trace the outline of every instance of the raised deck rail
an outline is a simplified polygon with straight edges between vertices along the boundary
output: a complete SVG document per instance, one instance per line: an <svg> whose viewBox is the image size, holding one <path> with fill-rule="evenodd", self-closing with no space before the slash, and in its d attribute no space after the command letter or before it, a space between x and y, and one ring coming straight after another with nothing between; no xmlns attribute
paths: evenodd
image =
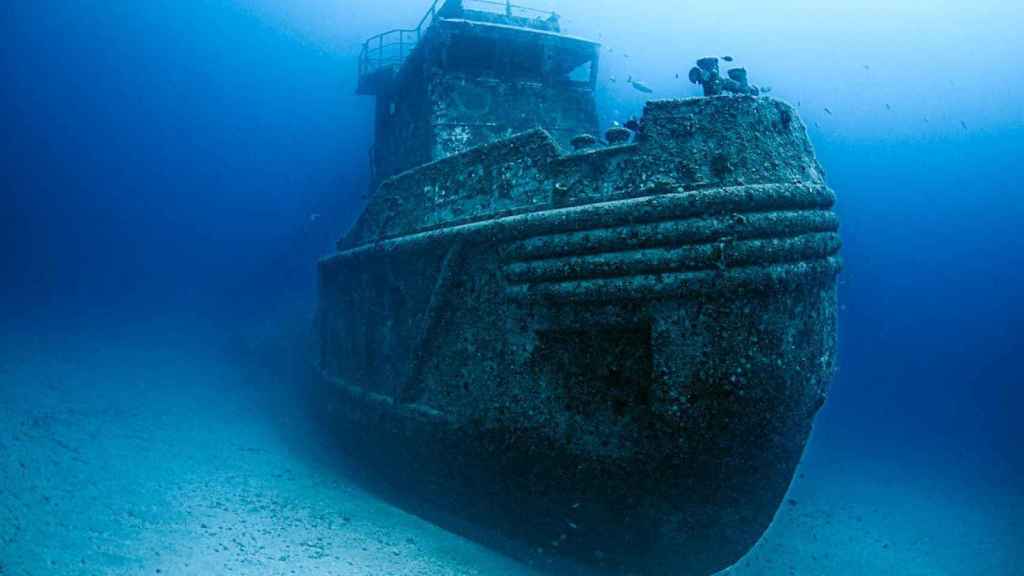
<svg viewBox="0 0 1024 576"><path fill-rule="evenodd" d="M533 20L557 21L557 13L512 4L510 0L433 0L432 4L415 28L390 30L369 38L363 45L359 60L359 84L360 92L373 92L370 88L374 82L374 77L383 73L393 73L399 69L422 39L425 33L438 17L461 17L467 8L474 11L490 13L509 18L522 18Z"/></svg>

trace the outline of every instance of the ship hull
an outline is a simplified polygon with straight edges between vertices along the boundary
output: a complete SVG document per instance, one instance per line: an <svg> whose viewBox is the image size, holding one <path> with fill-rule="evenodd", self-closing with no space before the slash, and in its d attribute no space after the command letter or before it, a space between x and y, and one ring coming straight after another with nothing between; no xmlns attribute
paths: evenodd
<svg viewBox="0 0 1024 576"><path fill-rule="evenodd" d="M746 178L695 185L632 187L616 198L565 199L557 176L544 205L350 244L321 262L321 377L339 394L332 417L347 448L426 505L521 542L536 557L561 557L618 573L708 575L737 561L763 534L783 498L825 396L834 364L839 239L831 192L813 176L747 184ZM665 166L664 150L645 151L644 145L572 160L584 166L584 177L593 179L593 164L636 170L621 159L649 155L653 166ZM734 99L715 105L749 107L758 122L763 101ZM657 110L650 115L649 135L658 138ZM571 182L560 159L550 168ZM675 108L661 128L680 116ZM792 148L805 157L809 147Z"/></svg>

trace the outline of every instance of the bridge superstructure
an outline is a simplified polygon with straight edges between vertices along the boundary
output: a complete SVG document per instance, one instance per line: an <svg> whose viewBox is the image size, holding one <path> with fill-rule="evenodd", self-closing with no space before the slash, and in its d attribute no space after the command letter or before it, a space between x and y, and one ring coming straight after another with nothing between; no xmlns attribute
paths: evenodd
<svg viewBox="0 0 1024 576"><path fill-rule="evenodd" d="M586 133L597 135L597 117L593 94L598 72L599 44L563 33L557 13L515 5L509 0L435 0L414 28L388 30L365 41L359 59L358 94L376 97L375 128L376 138L371 153L374 188L384 177L534 128L544 128L566 148L573 137Z"/></svg>

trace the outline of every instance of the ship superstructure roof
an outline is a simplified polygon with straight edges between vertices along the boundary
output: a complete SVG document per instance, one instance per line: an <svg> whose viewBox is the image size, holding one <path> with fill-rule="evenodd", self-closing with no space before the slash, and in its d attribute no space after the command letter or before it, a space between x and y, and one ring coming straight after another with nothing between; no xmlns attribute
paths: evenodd
<svg viewBox="0 0 1024 576"><path fill-rule="evenodd" d="M358 93L364 95L376 95L391 88L407 62L434 37L454 32L482 37L494 37L513 42L523 42L555 46L560 56L558 65L567 72L595 57L599 44L586 39L562 33L557 14L504 2L485 0L435 0L415 28L392 30L375 35L365 42L360 55Z"/></svg>

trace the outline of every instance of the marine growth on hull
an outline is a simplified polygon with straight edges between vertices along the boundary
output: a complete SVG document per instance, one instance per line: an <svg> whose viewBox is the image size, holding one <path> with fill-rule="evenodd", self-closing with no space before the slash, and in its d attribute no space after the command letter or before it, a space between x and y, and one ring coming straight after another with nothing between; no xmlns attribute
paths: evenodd
<svg viewBox="0 0 1024 576"><path fill-rule="evenodd" d="M749 550L768 526L790 482L831 379L835 354L836 290L840 245L833 192L827 187L797 112L747 83L746 72L719 76L717 61L701 60L690 75L708 97L648 103L642 118L600 134L593 95L598 66L599 45L561 33L556 15L452 0L436 3L416 29L390 32L367 41L361 59L359 92L376 97L375 188L360 219L319 264L320 376L340 399L333 420L349 451L410 495L445 525L475 525L517 544L509 548L619 573L704 575L729 566Z"/></svg>

